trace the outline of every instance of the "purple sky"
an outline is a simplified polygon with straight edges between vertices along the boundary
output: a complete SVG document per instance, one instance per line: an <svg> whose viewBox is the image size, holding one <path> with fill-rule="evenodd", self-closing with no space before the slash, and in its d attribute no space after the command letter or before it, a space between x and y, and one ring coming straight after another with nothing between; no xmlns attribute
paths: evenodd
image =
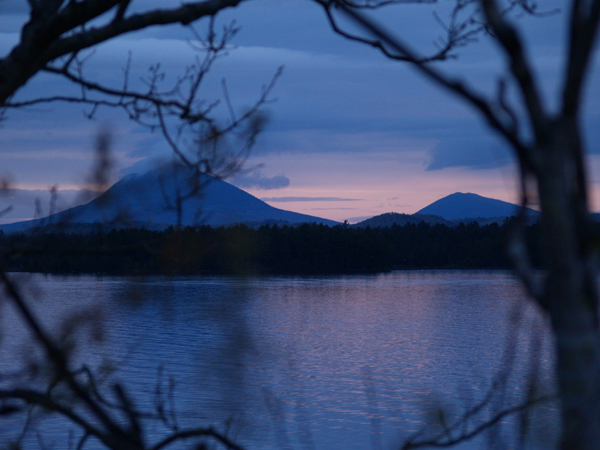
<svg viewBox="0 0 600 450"><path fill-rule="evenodd" d="M390 62L371 49L344 40L332 33L321 10L309 0L251 0L217 18L220 24L235 19L242 28L228 57L219 60L202 88L207 100L221 99L220 81L225 76L235 108L241 109L250 104L281 64L286 67L272 94L278 100L269 106L271 121L248 163L259 168L231 181L275 207L337 220L355 220L391 211L411 213L444 196L460 190L510 201L517 199L513 159L507 145L489 131L477 115L452 96L420 78L408 65ZM101 126L108 126L113 132L113 148L120 171L116 175L148 169L151 159L169 154L161 137L131 123L118 111L102 110L96 122L84 119L81 106L56 105L35 110L11 112L0 130L0 174L10 176L22 189L44 189L54 184L62 188L79 188L91 163L94 138ZM129 50L132 54L134 71L139 74L158 61L175 77L195 56L187 41L191 37L187 30L171 26L125 37L101 46L86 65L87 76L118 87ZM549 105L555 104L564 50L564 13L547 18L518 18ZM443 33L431 13L436 8L443 19L451 2L443 2L438 5L401 5L389 9L377 18L418 49L432 52L434 39ZM485 93L492 92L504 63L501 53L484 37L480 41L458 51L459 59L442 63L445 70L471 82ZM587 88L584 120L595 210L600 209L600 157L600 82L598 68L600 61L596 56ZM19 25L25 20L26 0L0 0L0 53L5 54L17 40ZM17 94L21 98L52 92L68 92L70 86L39 75ZM137 0L146 7L180 2ZM539 3L545 10L565 6L559 1ZM26 218L27 210L24 206L17 218ZM9 201L0 197L0 209Z"/></svg>

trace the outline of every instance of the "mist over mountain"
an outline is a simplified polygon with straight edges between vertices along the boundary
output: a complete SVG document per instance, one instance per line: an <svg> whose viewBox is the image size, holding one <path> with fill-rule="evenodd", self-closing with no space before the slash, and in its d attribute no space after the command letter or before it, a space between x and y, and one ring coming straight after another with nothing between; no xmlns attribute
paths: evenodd
<svg viewBox="0 0 600 450"><path fill-rule="evenodd" d="M69 209L44 219L14 223L0 227L5 232L18 231L41 225L62 223L73 224L114 224L120 226L146 227L156 229L163 229L179 223L183 226L205 225L222 226L243 223L257 224L264 223L298 224L303 222L336 225L335 221L274 208L266 203L226 182L204 174L200 176L201 189L195 194L194 175L186 168L169 166L140 175L135 174L129 175L115 184L102 195L86 204Z"/></svg>

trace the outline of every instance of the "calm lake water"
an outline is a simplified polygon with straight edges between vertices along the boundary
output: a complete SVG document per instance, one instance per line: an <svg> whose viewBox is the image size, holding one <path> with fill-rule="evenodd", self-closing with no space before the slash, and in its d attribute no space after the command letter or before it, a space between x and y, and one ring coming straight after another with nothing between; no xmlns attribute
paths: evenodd
<svg viewBox="0 0 600 450"><path fill-rule="evenodd" d="M520 286L507 272L433 271L406 271L381 275L297 278L289 277L232 278L216 277L146 278L18 276L39 317L58 334L65 317L83 309L102 319L104 342L94 342L87 331L76 359L98 369L109 362L114 368L108 383L119 380L132 392L138 406L151 409L158 379L167 391L169 376L175 381L173 400L181 425L212 424L223 430L228 425L230 437L250 449L396 449L412 433L426 428L435 432L436 412L443 407L449 423L486 396L493 382L510 359L511 372L503 389L498 389L491 402L472 422L473 428L497 412L524 399L529 372L538 364L540 389L549 391L553 389L551 341L546 321L524 297ZM8 372L33 354L26 341L26 333L6 304L2 310L1 371ZM556 437L558 422L555 405L547 404L534 410L529 448L548 448ZM517 448L515 428L519 418L504 418L499 432L463 443L460 449ZM35 429L48 445L68 449L65 424L53 419L40 418L26 442L28 447L36 447ZM0 442L15 436L14 422L0 422ZM159 425L146 424L153 441L164 433ZM513 361L506 349L510 340L517 343Z"/></svg>

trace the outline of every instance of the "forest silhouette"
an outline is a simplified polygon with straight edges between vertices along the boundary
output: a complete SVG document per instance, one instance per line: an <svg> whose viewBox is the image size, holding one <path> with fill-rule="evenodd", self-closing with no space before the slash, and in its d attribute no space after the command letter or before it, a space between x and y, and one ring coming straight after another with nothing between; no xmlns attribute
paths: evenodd
<svg viewBox="0 0 600 450"><path fill-rule="evenodd" d="M342 225L332 227L307 223L297 226L266 225L256 228L240 225L229 227L187 227L178 231L174 226L160 232L141 228L128 228L84 233L52 232L33 234L0 234L0 247L11 250L4 253L5 266L9 271L66 274L150 275L157 274L220 274L224 275L277 274L342 274L369 273L405 269L509 269L511 265L505 250L506 238L513 224L508 220L501 224L480 225L474 222L451 227L444 224L410 223L402 226L354 228ZM533 224L526 229L527 239L535 250L534 261L539 268L542 257L537 240L539 225Z"/></svg>

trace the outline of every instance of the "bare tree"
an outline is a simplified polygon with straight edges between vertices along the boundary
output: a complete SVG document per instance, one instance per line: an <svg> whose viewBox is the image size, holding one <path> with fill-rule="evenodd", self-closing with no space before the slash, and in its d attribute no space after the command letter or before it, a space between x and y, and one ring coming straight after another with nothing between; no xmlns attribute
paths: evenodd
<svg viewBox="0 0 600 450"><path fill-rule="evenodd" d="M195 441L202 448L207 439L221 444L226 448L237 450L241 447L228 438L226 430L220 431L213 427L182 428L178 424L175 412L168 396L161 389L163 381L159 376L154 410L147 411L139 409L130 397L125 387L118 383L113 383L108 390L98 382L98 375L85 365L76 369L72 367L71 356L73 348L68 348L71 338L77 339L75 330L93 318L81 316L81 310L66 323L65 334L59 339L49 334L28 304L18 285L4 273L0 271L0 278L5 288L6 296L18 312L27 328L44 354L43 370L35 365L13 373L0 373L0 416L5 417L24 413L26 417L19 441L15 443L15 448L21 448L21 440L26 433L34 411L47 411L62 417L79 429L77 448L82 450L88 442L95 441L110 449L148 449L159 450L184 441ZM168 434L156 442L149 442L145 427L149 420L163 425ZM42 387L37 387L35 381L43 381ZM18 380L28 380L25 385ZM13 387L5 387L12 382Z"/></svg>
<svg viewBox="0 0 600 450"><path fill-rule="evenodd" d="M201 84L216 60L226 53L228 44L240 29L233 23L224 27L219 33L215 29L214 17L219 11L236 6L241 0L232 1L228 0L194 2L172 9L159 9L128 15L127 11L131 1L88 0L79 2L40 0L30 0L30 19L23 27L20 41L7 56L0 60L0 120L12 109L22 109L36 105L61 102L77 103L89 106L88 118L93 118L100 107L120 108L133 121L152 130L160 130L180 161L190 167L196 167L201 171L223 177L239 170L265 121L259 109L265 104L281 69L263 89L254 105L239 116L235 113L223 80L223 94L230 116L228 121L222 123L213 116L218 102L198 97ZM132 89L130 80L131 56L127 60L121 87L108 86L93 80L85 71L85 63L90 54L82 56L82 52L116 37L150 27L174 24L190 25L202 18L209 19L208 32L203 37L190 26L194 39L192 46L199 54L171 86L165 86L166 73L159 63L152 65L143 81L143 89ZM19 101L13 98L27 81L38 73L43 73L67 80L80 89L77 95L50 95ZM245 136L246 141L235 154L224 155L220 144L218 152L214 149L226 136L237 133Z"/></svg>
<svg viewBox="0 0 600 450"><path fill-rule="evenodd" d="M71 74L69 70L78 53L119 36L154 26L174 24L188 25L201 18L212 17L222 10L236 6L243 0L196 1L171 9L157 9L129 15L127 11L132 0L86 0L77 2L62 0L28 0L30 11L29 21L23 26L20 41L7 56L0 60L0 105L6 105L10 98L30 79L39 72L45 70L60 74L87 88L80 78ZM190 109L183 108L182 115L190 114ZM67 61L59 62L62 57L67 57Z"/></svg>
<svg viewBox="0 0 600 450"><path fill-rule="evenodd" d="M160 131L172 149L179 164L184 165L194 177L176 197L176 208L180 218L182 205L188 198L199 194L203 186L202 173L225 177L240 170L265 123L262 106L269 102L269 95L280 72L263 88L254 104L241 114L236 114L223 80L223 95L229 118L224 121L216 120L214 112L217 102L209 102L199 96L200 86L215 61L226 52L229 43L238 30L234 23L216 31L214 16L222 10L237 6L243 0L210 0L189 2L173 8L153 9L130 13L132 0L28 0L29 19L22 28L19 41L5 57L0 58L0 120L4 120L12 109L23 109L36 105L63 102L87 105L89 119L102 107L118 108L139 125ZM34 411L49 411L64 418L80 432L77 448L84 448L91 440L113 449L162 449L178 443L191 441L201 449L210 441L232 449L241 448L227 437L227 432L210 427L181 428L165 395L156 397L154 410L142 411L134 404L126 388L117 383L101 387L97 374L86 366L76 367L71 357L72 348L68 346L74 332L89 320L83 316L67 322L67 335L55 336L48 332L16 282L0 268L0 281L4 286L6 300L13 306L41 352L41 368L36 364L13 373L0 372L0 417L19 415L25 418L22 436L27 432ZM141 89L132 88L130 83L131 57L126 63L122 86L109 86L93 80L85 70L86 55L82 53L114 38L150 27L177 24L188 26L203 18L208 19L208 32L203 36L190 27L197 57L171 86L165 86L165 73L159 63L151 67ZM17 94L28 81L40 72L66 80L79 88L77 94L64 96L50 93L46 96L19 100ZM108 187L106 176L109 165L107 133L103 133L98 143L99 164L90 181L98 187ZM166 433L164 439L150 443L144 427L149 420L161 423ZM8 181L2 180L2 192L10 188ZM19 381L24 378L35 381L23 384ZM226 145L233 135L235 145ZM144 2L134 2L142 9Z"/></svg>
<svg viewBox="0 0 600 450"><path fill-rule="evenodd" d="M582 137L581 111L586 78L595 45L600 15L600 0L571 0L565 16L568 26L567 56L559 91L560 105L556 112L551 111L543 101L540 84L534 74L532 61L528 58L521 34L507 12L516 7L534 13L537 5L526 0L510 1L503 8L498 0L459 1L454 11L471 6L472 12L464 22L453 20L449 26L447 42L465 43L476 33L485 32L497 43L507 61L506 71L491 96L481 93L461 80L451 77L438 66L427 64L431 59L414 51L400 38L387 31L367 16L364 9L396 2L358 2L343 0L317 0L325 9L334 30L347 38L373 46L390 58L411 63L418 72L467 103L498 133L509 143L519 163L521 186L522 221L525 217L525 207L534 194L539 198L546 260L546 269L542 277L533 272L521 227L515 229L508 250L513 260L516 274L522 281L530 296L549 317L554 336L557 359L557 374L562 424L561 449L600 449L600 334L598 318L599 297L597 286L597 237L592 233L588 194L585 147ZM364 35L344 31L335 18L340 10L364 29ZM516 88L520 96L511 103L506 94L508 86ZM448 55L442 48L441 56Z"/></svg>

